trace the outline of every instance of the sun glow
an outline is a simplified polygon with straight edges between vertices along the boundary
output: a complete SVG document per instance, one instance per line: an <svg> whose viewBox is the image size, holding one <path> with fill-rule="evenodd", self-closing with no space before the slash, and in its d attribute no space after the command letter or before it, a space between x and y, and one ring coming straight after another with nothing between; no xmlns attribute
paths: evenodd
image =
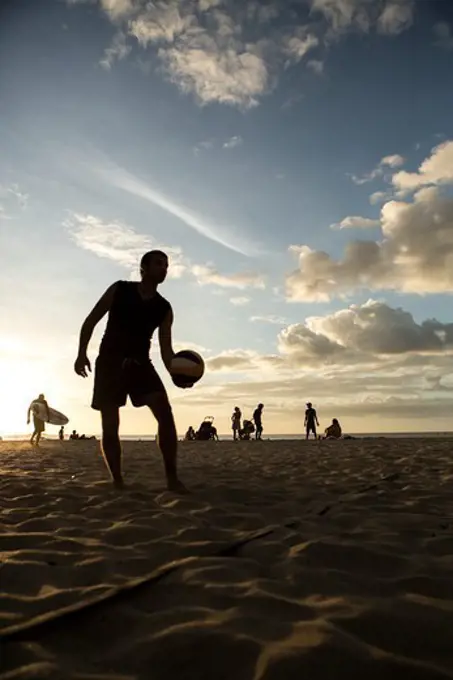
<svg viewBox="0 0 453 680"><path fill-rule="evenodd" d="M31 429L26 424L27 410L31 402L41 391L52 395L59 391L59 387L47 362L35 356L30 358L30 354L20 341L16 343L13 339L2 339L0 347L0 383L2 387L0 394L0 436L22 434Z"/></svg>

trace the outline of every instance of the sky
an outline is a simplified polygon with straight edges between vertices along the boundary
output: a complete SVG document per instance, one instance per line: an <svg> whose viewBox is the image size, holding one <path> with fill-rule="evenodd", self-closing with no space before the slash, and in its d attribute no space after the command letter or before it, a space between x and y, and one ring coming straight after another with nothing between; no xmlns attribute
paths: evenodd
<svg viewBox="0 0 453 680"><path fill-rule="evenodd" d="M323 429L337 416L346 432L441 431L453 430L453 87L453 8L448 0L288 0L284 2L247 0L15 0L0 5L0 435L26 432L26 411L31 400L44 391L50 405L70 416L69 429L99 434L99 414L91 409L92 375L84 381L73 372L81 323L104 291L113 281L137 279L139 257L150 248L163 248L170 257L170 274L160 291L174 306L174 349L193 348L204 356L207 373L192 390L177 390L163 369L156 337L151 356L168 389L180 434L211 414L220 433L229 432L232 409L238 404L247 418L262 401L264 434L301 433L306 401L314 402ZM122 434L154 434L157 426L147 410L128 407L122 410ZM93 362L105 324L103 320L92 338L88 354Z"/></svg>

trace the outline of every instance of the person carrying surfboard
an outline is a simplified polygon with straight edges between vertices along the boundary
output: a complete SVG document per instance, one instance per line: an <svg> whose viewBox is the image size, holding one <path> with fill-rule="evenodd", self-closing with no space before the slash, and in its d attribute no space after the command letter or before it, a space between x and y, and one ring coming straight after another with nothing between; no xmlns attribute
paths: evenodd
<svg viewBox="0 0 453 680"><path fill-rule="evenodd" d="M27 416L27 424L31 423L30 422L30 414L33 413L33 420L34 430L32 435L30 439L30 444L36 444L37 447L39 447L39 443L42 435L45 429L45 421L37 415L40 411L33 407L36 404L44 405L42 406L46 409L47 417L48 421L50 417L49 412L49 407L44 395L45 394L39 394L38 398L32 401L28 409Z"/></svg>
<svg viewBox="0 0 453 680"><path fill-rule="evenodd" d="M149 355L152 335L157 328L162 361L169 372L174 354L172 343L173 312L170 303L157 292L157 287L166 279L168 268L168 256L161 251L153 249L142 256L140 264L141 282L117 281L108 288L83 323L80 334L78 355L74 365L75 372L84 379L92 368L86 353L95 326L108 313L108 320L95 366L92 408L101 412L102 430L101 448L115 486L120 489L124 486L121 463L121 445L119 437L119 408L125 405L128 394L135 407L148 406L158 423L158 435L156 439L163 456L168 489L180 493L188 493L177 474L177 433L171 406L164 386L152 364Z"/></svg>

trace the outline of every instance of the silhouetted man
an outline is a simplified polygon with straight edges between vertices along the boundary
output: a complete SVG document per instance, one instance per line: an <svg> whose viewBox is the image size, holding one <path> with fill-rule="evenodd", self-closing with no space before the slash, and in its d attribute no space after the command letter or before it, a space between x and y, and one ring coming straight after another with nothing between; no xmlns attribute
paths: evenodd
<svg viewBox="0 0 453 680"><path fill-rule="evenodd" d="M305 412L305 420L304 422L306 430L306 438L308 441L310 432L313 432L315 439L317 438L316 425L320 425L317 416L316 410L312 406L310 402L306 404L307 408Z"/></svg>
<svg viewBox="0 0 453 680"><path fill-rule="evenodd" d="M31 423L30 422L30 413L33 413L33 418L34 430L30 439L30 444L35 444L38 448L43 431L45 430L45 421L38 415L39 411L38 411L33 408L34 404L42 404L46 412L47 419L49 419L49 409L48 404L45 398L44 394L39 394L38 398L32 401L28 409L27 416L27 424Z"/></svg>
<svg viewBox="0 0 453 680"><path fill-rule="evenodd" d="M256 440L261 440L262 436L263 429L262 420L262 413L264 406L262 403L259 403L253 414L253 418L256 430L255 435Z"/></svg>
<svg viewBox="0 0 453 680"><path fill-rule="evenodd" d="M158 435L156 439L163 456L168 490L185 493L186 489L177 477L177 435L173 414L164 385L153 366L149 356L152 334L158 329L160 350L163 362L169 373L174 355L172 344L173 312L170 303L157 292L157 288L166 278L168 267L168 256L160 250L151 250L143 256L140 264L141 282L118 281L108 288L83 323L80 334L79 351L74 367L77 374L85 378L91 367L87 354L88 343L97 324L108 312L108 320L96 364L92 408L101 411L102 427L102 451L116 487L120 488L124 486L121 465L121 446L119 436L119 408L125 405L128 394L135 407L148 406L158 423Z"/></svg>

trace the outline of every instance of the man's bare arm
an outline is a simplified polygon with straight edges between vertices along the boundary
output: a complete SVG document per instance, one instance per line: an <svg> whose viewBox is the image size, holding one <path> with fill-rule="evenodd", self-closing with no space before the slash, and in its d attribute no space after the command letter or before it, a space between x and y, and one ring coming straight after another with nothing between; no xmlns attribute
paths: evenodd
<svg viewBox="0 0 453 680"><path fill-rule="evenodd" d="M79 342L79 347L78 356L85 356L87 351L88 345L95 327L103 317L107 314L111 307L118 282L116 282L109 287L98 301L83 323L81 328Z"/></svg>
<svg viewBox="0 0 453 680"><path fill-rule="evenodd" d="M91 365L87 355L87 348L95 327L97 324L111 308L118 283L117 281L108 288L96 304L82 325L80 333L78 355L74 365L74 369L77 374L83 377L87 377L87 369L91 372Z"/></svg>
<svg viewBox="0 0 453 680"><path fill-rule="evenodd" d="M174 352L172 344L172 336L173 312L170 306L170 309L159 327L158 335L159 339L160 351L163 363L170 373L171 363L175 353Z"/></svg>

